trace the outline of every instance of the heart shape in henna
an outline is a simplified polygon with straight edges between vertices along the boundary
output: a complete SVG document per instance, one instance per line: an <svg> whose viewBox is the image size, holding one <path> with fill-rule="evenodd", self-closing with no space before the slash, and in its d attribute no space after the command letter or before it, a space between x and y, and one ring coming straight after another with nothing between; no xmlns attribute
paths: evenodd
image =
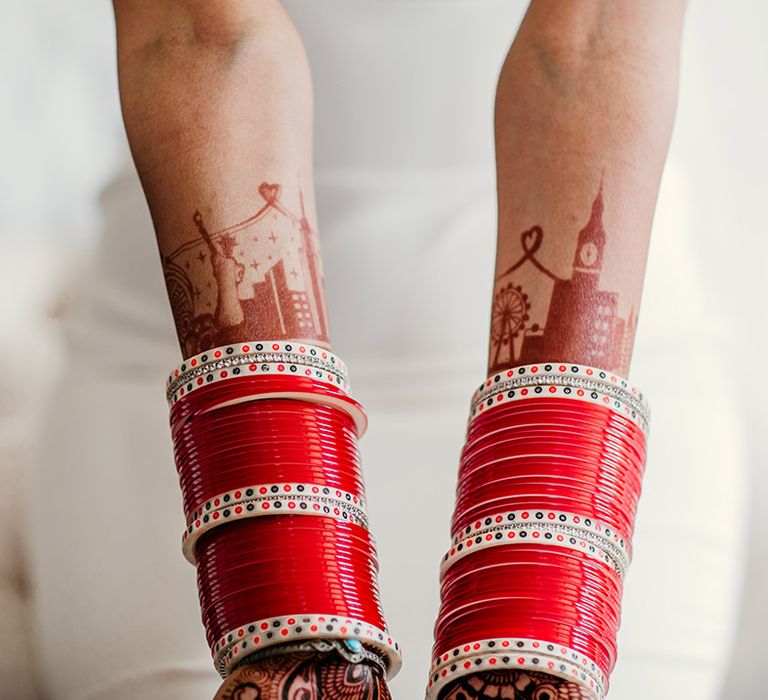
<svg viewBox="0 0 768 700"><path fill-rule="evenodd" d="M522 235L522 239L523 249L528 253L532 253L537 250L541 242L542 230L539 226L534 226L534 227L526 231Z"/></svg>
<svg viewBox="0 0 768 700"><path fill-rule="evenodd" d="M263 182L259 187L259 193L266 202L269 205L276 203L279 199L281 188L282 187L278 184Z"/></svg>

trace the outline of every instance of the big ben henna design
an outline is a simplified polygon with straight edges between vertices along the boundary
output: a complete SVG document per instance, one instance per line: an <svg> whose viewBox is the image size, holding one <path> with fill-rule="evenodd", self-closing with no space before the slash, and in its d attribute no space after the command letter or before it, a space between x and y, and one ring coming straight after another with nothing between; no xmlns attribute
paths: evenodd
<svg viewBox="0 0 768 700"><path fill-rule="evenodd" d="M163 270L184 358L208 348L246 338L267 337L277 339L311 340L316 344L328 344L328 327L323 295L323 278L317 235L310 224L304 208L303 197L299 194L300 213L295 213L282 200L283 190L279 184L263 182L257 190L263 203L255 213L243 220L210 233L201 211L195 211L191 218L195 236L163 257Z"/></svg>
<svg viewBox="0 0 768 700"><path fill-rule="evenodd" d="M638 315L633 307L625 320L619 314L619 293L601 287L601 273L603 269L606 233L603 221L604 203L604 188L602 183L592 204L590 217L578 234L569 277L558 277L537 255L544 239L543 229L537 225L523 232L519 238L524 254L496 278L492 309L489 369L492 373L513 365L531 364L542 359L572 361L605 368L626 375L628 371ZM551 292L548 303L537 300L544 313L536 317L531 310L533 301L518 274L525 264L532 266L534 272L551 280Z"/></svg>

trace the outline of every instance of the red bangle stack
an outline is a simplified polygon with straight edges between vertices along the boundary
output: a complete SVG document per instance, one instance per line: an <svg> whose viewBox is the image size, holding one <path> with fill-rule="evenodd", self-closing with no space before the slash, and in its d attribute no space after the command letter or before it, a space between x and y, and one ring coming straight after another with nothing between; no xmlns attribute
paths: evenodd
<svg viewBox="0 0 768 700"><path fill-rule="evenodd" d="M328 351L309 345L278 341L261 341L212 349L187 360L168 377L167 394L171 407L171 428L186 517L182 551L197 567L199 592L203 621L217 668L224 677L242 656L287 641L318 639L355 639L381 656L391 678L400 667L399 645L388 634L378 598L376 549L368 528L357 441L367 427L363 408L349 396L344 364Z"/></svg>
<svg viewBox="0 0 768 700"><path fill-rule="evenodd" d="M648 406L641 393L619 376L598 368L554 363L520 366L490 377L473 395L471 417L460 465L451 550L444 556L441 572L442 603L435 629L435 642L427 695L437 699L440 689L458 677L481 671L515 667L546 672L581 684L601 699L607 690L608 679L616 661L616 637L620 621L622 578L630 561L630 543L646 456Z"/></svg>

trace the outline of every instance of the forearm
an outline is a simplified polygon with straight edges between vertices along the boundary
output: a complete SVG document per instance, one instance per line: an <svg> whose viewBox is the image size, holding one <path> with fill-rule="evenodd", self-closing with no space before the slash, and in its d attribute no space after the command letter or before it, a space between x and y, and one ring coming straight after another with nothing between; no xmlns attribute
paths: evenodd
<svg viewBox="0 0 768 700"><path fill-rule="evenodd" d="M306 340L329 347L329 335L323 296L322 269L316 232L311 159L312 103L310 77L302 44L279 2L272 0L202 1L115 2L122 107L130 145L155 226L167 287L184 358L218 345L263 339ZM364 662L352 663L333 654L318 655L290 653L240 667L224 684L216 697L237 700L280 698L308 692L319 697L389 698L381 672Z"/></svg>
<svg viewBox="0 0 768 700"><path fill-rule="evenodd" d="M597 365L624 375L628 373L652 219L675 110L679 40L685 1L621 2L558 2L534 0L505 62L498 86L496 124L499 215L495 292L496 314L490 345L490 370L547 359ZM500 328L498 309L509 286L529 304L526 319L515 318L512 327Z"/></svg>
<svg viewBox="0 0 768 700"><path fill-rule="evenodd" d="M551 361L595 366L628 376L652 220L675 111L679 43L685 0L646 2L533 0L500 75L496 107L496 142L499 215L497 256L489 349L489 374L520 365ZM441 700L505 695L551 700L592 698L591 692L581 685L548 675L522 670L506 670L461 678L444 689Z"/></svg>
<svg viewBox="0 0 768 700"><path fill-rule="evenodd" d="M322 292L322 271L316 234L311 155L312 101L309 72L301 41L278 1L254 0L250 2L116 3L121 100L129 141L154 222L179 337L185 357L211 346L253 338L306 339L328 344L328 332ZM296 293L309 312L306 319L293 311Z"/></svg>

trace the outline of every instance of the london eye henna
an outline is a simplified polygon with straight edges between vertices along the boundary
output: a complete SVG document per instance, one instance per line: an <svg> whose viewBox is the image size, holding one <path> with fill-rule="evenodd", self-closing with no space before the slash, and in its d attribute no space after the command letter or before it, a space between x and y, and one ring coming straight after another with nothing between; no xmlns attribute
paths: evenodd
<svg viewBox="0 0 768 700"><path fill-rule="evenodd" d="M604 207L604 186L601 181L586 224L572 232L561 232L560 240L576 241L568 276L560 277L549 268L551 264L539 250L544 239L543 228L537 225L521 233L520 242L523 252L519 259L497 276L493 297L490 342L489 372L493 373L510 366L535 363L543 358L556 361L573 361L614 371L626 376L629 369L637 321L637 311L632 304L625 318L622 314L623 301L619 291L608 288L600 276L605 262L606 232L603 219ZM537 274L548 282L531 283ZM524 276L525 265L529 265L528 275ZM532 311L532 301L536 304L537 312Z"/></svg>

